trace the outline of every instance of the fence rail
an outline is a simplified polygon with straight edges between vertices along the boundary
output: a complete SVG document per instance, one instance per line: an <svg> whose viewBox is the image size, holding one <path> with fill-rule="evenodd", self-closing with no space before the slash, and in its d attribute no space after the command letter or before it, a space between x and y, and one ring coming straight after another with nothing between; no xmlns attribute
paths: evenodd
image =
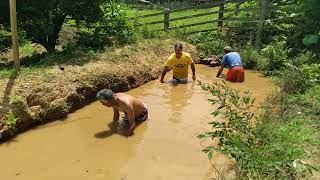
<svg viewBox="0 0 320 180"><path fill-rule="evenodd" d="M241 12L251 12L258 11L259 8L248 7L240 8L240 5L251 0L221 0L208 4L202 5L195 7L191 8L173 9L175 10L165 9L161 12L139 16L138 17L139 20L142 20L146 18L156 16L163 15L163 19L150 22L142 23L138 23L137 26L148 26L152 25L163 24L162 30L167 32L171 30L202 25L214 23L218 23L218 27L222 27L223 23L230 22L255 22L259 19L257 17L239 18L232 17L233 15L237 15ZM217 7L220 9L209 12L205 12L192 15L187 15L180 17L170 18L170 15L177 12L181 12L197 8L201 8L206 6L205 10L206 9ZM175 26L169 24L173 22L201 17L213 15L218 13L218 18L205 21ZM235 8L230 9L226 9L225 6L229 4L235 5ZM227 13L232 13L230 16L226 17L223 15ZM215 30L214 26L210 29ZM161 29L155 29L158 31ZM203 30L198 30L201 31ZM194 31L197 32L199 31Z"/></svg>

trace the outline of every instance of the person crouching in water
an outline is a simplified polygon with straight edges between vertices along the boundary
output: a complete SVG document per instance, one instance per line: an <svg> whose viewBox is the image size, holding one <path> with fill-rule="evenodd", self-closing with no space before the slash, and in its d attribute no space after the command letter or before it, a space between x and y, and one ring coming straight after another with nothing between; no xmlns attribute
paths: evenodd
<svg viewBox="0 0 320 180"><path fill-rule="evenodd" d="M117 124L119 120L119 112L124 112L125 116L124 114L123 120L127 122L129 122L129 127L127 132L127 136L129 136L133 135L133 132L136 126L136 122L142 122L148 119L148 111L144 103L140 100L132 96L128 95L124 93L115 93L110 89L103 89L97 93L97 99L99 99L102 104L108 107L112 107L114 112L113 119L113 124Z"/></svg>
<svg viewBox="0 0 320 180"><path fill-rule="evenodd" d="M226 80L232 82L244 82L244 70L240 55L236 52L232 52L232 50L230 46L226 46L224 49L224 51L225 55L224 55L222 60L220 69L219 69L217 74L216 77L219 77L223 70L225 66L229 68L228 69Z"/></svg>

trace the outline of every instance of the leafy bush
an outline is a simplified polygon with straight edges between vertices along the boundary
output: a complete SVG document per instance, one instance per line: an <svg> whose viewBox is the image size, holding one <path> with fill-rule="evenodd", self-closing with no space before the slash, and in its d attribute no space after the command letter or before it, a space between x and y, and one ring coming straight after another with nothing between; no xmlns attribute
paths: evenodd
<svg viewBox="0 0 320 180"><path fill-rule="evenodd" d="M256 119L252 109L254 101L246 91L242 97L239 92L232 89L224 83L214 83L211 85L200 83L202 88L212 94L214 98L208 100L214 104L220 105L218 109L211 114L214 116L222 115L227 120L216 120L209 123L214 130L203 133L198 136L200 138L209 138L214 140L218 140L218 144L206 147L203 151L208 154L210 160L214 152L216 152L231 156L236 160L239 168L237 179L293 179L301 177L317 169L302 160L305 153L303 149L306 139L313 143L317 143L319 137L307 127L308 122L294 114L284 121L282 121L280 116L275 116L275 111L271 111L271 115L267 114ZM275 117L280 119L272 119L269 117Z"/></svg>
<svg viewBox="0 0 320 180"><path fill-rule="evenodd" d="M8 49L11 45L11 36L10 32L6 31L4 27L0 25L0 52L2 52Z"/></svg>
<svg viewBox="0 0 320 180"><path fill-rule="evenodd" d="M160 38L162 37L160 36L164 33L158 31L154 31L147 27L147 26L143 26L137 30L139 35L140 35L141 38L145 39Z"/></svg>
<svg viewBox="0 0 320 180"><path fill-rule="evenodd" d="M6 31L3 26L0 25L0 52L2 52L8 49L11 45L11 39L10 32Z"/></svg>
<svg viewBox="0 0 320 180"><path fill-rule="evenodd" d="M312 64L308 65L303 65L301 68L303 73L307 74L308 78L307 80L314 84L314 85L316 84L320 84L320 64Z"/></svg>
<svg viewBox="0 0 320 180"><path fill-rule="evenodd" d="M295 66L290 66L280 72L278 80L276 81L279 86L284 93L291 94L303 93L309 89L310 88L320 83L320 65L318 64L314 64L310 65L303 65L303 66L299 68Z"/></svg>
<svg viewBox="0 0 320 180"><path fill-rule="evenodd" d="M246 46L242 47L239 51L242 60L245 68L248 69L259 69L260 63L260 61L263 61L263 57L259 53L251 44L247 44Z"/></svg>
<svg viewBox="0 0 320 180"><path fill-rule="evenodd" d="M320 85L315 85L317 86L312 87L303 94L296 95L287 97L283 103L284 105L284 111L290 111L298 113L303 113L308 116L314 116L314 118L317 122L319 115L320 117Z"/></svg>
<svg viewBox="0 0 320 180"><path fill-rule="evenodd" d="M101 12L101 16L98 23L93 25L94 27L81 32L80 34L79 43L86 46L93 47L97 47L101 48L106 45L111 46L117 44L123 44L133 42L135 42L136 38L134 31L133 24L129 19L122 7L115 0L111 0L110 3L103 4L100 6Z"/></svg>
<svg viewBox="0 0 320 180"><path fill-rule="evenodd" d="M14 126L19 118L16 118L14 114L10 111L7 115L6 118L7 116L7 122L6 120L8 127L9 125L9 128L15 127Z"/></svg>
<svg viewBox="0 0 320 180"><path fill-rule="evenodd" d="M288 63L289 63L287 53L287 51L285 47L285 42L283 41L281 42L274 42L268 45L264 48L261 51L261 55L264 57L259 66L259 69L263 71L267 75L275 75L279 73L279 69L280 70L286 67L287 67Z"/></svg>
<svg viewBox="0 0 320 180"><path fill-rule="evenodd" d="M298 66L300 66L304 64L309 64L316 63L317 59L313 52L309 51L303 53L301 53L296 56L292 58L292 61L293 65Z"/></svg>
<svg viewBox="0 0 320 180"><path fill-rule="evenodd" d="M205 33L200 33L189 37L188 40L191 43L195 45L196 45L197 48L205 54L208 55L218 55L223 53L223 48L229 44L219 36L218 36L216 32L207 32Z"/></svg>
<svg viewBox="0 0 320 180"><path fill-rule="evenodd" d="M65 23L66 17L70 17L74 19L78 22L82 21L89 22L95 22L98 18L100 14L99 8L101 1L97 0L85 1L87 0L65 0L61 1L53 0L46 0L28 1L24 0L17 3L17 9L18 29L22 29L25 33L27 38L34 43L38 43L44 46L49 53L55 50L55 46L59 37L59 33L63 24ZM0 22L6 22L4 25L8 28L10 27L9 6L9 1L0 1Z"/></svg>

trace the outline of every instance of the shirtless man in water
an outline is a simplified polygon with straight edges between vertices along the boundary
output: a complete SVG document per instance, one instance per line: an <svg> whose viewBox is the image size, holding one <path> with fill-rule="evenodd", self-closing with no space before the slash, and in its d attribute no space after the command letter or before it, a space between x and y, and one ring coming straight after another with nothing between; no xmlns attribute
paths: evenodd
<svg viewBox="0 0 320 180"><path fill-rule="evenodd" d="M125 116L123 118L124 121L128 121L130 125L129 124L129 128L127 132L127 136L131 136L136 126L136 121L140 121L140 122L144 121L149 118L148 117L148 111L144 103L140 100L132 96L122 93L114 93L112 90L108 89L103 89L97 93L97 99L99 99L102 104L108 107L112 107L114 113L113 117L113 121L116 125L119 119L119 112L124 112Z"/></svg>

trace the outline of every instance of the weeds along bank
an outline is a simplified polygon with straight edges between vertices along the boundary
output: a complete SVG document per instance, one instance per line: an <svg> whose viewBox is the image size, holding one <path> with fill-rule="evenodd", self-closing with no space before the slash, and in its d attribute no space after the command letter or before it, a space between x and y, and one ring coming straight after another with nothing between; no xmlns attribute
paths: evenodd
<svg viewBox="0 0 320 180"><path fill-rule="evenodd" d="M205 56L222 55L222 50L224 46L232 44L235 50L239 52L247 69L256 69L273 79L279 90L266 100L258 113L252 110L253 100L249 94L243 94L236 91L224 84L200 84L202 88L212 94L211 102L221 107L212 113L216 120L208 122L212 130L202 133L198 138L204 138L212 142L203 151L211 158L214 153L222 153L236 160L237 164L237 179L319 179L320 145L319 121L320 117L320 68L318 52L307 48L302 52L292 55L286 41L277 39L273 40L270 44L265 44L261 50L256 50L250 42L235 42L231 39L213 32L188 37L188 41L195 45ZM221 117L225 117L226 121L220 121Z"/></svg>
<svg viewBox="0 0 320 180"><path fill-rule="evenodd" d="M58 60L56 65L46 65L45 63L40 66L22 68L21 74L15 77L12 71L5 72L1 72L2 78L0 83L2 100L0 131L0 139L3 141L24 130L36 125L67 116L67 114L95 100L95 96L97 91L103 88L110 88L116 91L125 91L131 88L134 88L144 83L157 78L165 60L173 51L173 45L176 41L171 39L163 40L147 40L119 49L98 53L89 56L82 52L76 50L69 56L62 60ZM184 43L184 49L192 54L195 54L195 47L187 43ZM57 58L62 58L54 56L41 61L48 62L53 61ZM77 63L78 60L83 63Z"/></svg>

